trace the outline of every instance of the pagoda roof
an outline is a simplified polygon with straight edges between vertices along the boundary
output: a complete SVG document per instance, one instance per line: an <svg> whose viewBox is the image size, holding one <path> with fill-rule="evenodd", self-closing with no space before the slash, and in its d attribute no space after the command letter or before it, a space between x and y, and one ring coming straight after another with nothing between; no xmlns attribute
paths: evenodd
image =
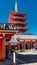
<svg viewBox="0 0 37 65"><path fill-rule="evenodd" d="M16 17L18 16L14 17L16 16L10 16L10 21L22 21L22 22L26 20L28 18L20 17Z"/></svg>
<svg viewBox="0 0 37 65"><path fill-rule="evenodd" d="M18 30L21 32L25 32L29 29L27 28L22 28Z"/></svg>
<svg viewBox="0 0 37 65"><path fill-rule="evenodd" d="M19 25L24 26L28 24L29 23L25 22L15 21L11 21L14 26L18 25L21 26Z"/></svg>
<svg viewBox="0 0 37 65"><path fill-rule="evenodd" d="M26 14L27 13L19 12L10 11L10 15L13 16L17 16L24 17Z"/></svg>
<svg viewBox="0 0 37 65"><path fill-rule="evenodd" d="M28 30L30 28L19 27L15 27L16 29L22 32L24 32Z"/></svg>

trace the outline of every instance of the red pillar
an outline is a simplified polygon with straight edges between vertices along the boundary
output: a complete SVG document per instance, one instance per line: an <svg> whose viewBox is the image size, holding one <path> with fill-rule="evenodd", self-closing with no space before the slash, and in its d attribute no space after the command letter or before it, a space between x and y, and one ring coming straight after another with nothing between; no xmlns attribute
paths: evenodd
<svg viewBox="0 0 37 65"><path fill-rule="evenodd" d="M8 50L11 51L11 46L9 42L8 46Z"/></svg>
<svg viewBox="0 0 37 65"><path fill-rule="evenodd" d="M5 44L4 37L0 37L0 61L4 61L6 57L5 54L6 56L5 52L6 54L5 49Z"/></svg>
<svg viewBox="0 0 37 65"><path fill-rule="evenodd" d="M32 50L32 40L30 41L31 47Z"/></svg>
<svg viewBox="0 0 37 65"><path fill-rule="evenodd" d="M24 50L26 47L25 41L24 40Z"/></svg>
<svg viewBox="0 0 37 65"><path fill-rule="evenodd" d="M22 47L23 50L23 43L21 43Z"/></svg>
<svg viewBox="0 0 37 65"><path fill-rule="evenodd" d="M36 49L37 47L37 41L36 43Z"/></svg>
<svg viewBox="0 0 37 65"><path fill-rule="evenodd" d="M18 50L20 50L20 44L18 44Z"/></svg>

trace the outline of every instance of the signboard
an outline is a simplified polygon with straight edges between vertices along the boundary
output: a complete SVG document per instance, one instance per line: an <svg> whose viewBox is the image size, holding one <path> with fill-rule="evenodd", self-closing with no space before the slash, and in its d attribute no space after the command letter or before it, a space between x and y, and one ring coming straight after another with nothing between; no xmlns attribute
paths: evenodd
<svg viewBox="0 0 37 65"><path fill-rule="evenodd" d="M0 30L19 30L19 27L15 27L10 23L0 23Z"/></svg>

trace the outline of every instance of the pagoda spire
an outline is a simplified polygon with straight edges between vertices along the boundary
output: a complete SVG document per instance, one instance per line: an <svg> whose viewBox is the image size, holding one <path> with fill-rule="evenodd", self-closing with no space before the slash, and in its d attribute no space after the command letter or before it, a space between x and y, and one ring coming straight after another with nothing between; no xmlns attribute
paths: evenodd
<svg viewBox="0 0 37 65"><path fill-rule="evenodd" d="M17 1L15 1L15 12L18 12L18 8Z"/></svg>

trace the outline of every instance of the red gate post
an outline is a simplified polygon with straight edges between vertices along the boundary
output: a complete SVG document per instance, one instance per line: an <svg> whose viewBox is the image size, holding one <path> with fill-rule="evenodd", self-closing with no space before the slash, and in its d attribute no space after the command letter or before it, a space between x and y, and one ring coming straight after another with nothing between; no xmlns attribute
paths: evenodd
<svg viewBox="0 0 37 65"><path fill-rule="evenodd" d="M24 39L24 49L26 49L26 43Z"/></svg>
<svg viewBox="0 0 37 65"><path fill-rule="evenodd" d="M20 50L20 44L18 44L18 50Z"/></svg>
<svg viewBox="0 0 37 65"><path fill-rule="evenodd" d="M5 46L4 37L0 37L0 61L4 61L6 56L5 55Z"/></svg>

